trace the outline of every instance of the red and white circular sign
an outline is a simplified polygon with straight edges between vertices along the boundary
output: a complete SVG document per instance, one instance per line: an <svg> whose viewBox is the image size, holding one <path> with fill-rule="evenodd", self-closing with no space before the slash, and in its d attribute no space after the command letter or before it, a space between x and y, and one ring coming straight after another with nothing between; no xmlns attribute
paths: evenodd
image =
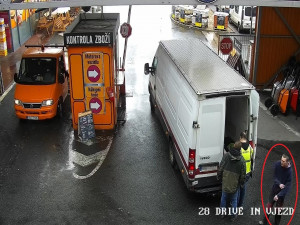
<svg viewBox="0 0 300 225"><path fill-rule="evenodd" d="M231 39L232 38L223 38L220 43L220 51L221 51L223 55L227 55L232 51L233 47L233 43Z"/></svg>
<svg viewBox="0 0 300 225"><path fill-rule="evenodd" d="M100 99L96 98L92 98L89 102L89 107L92 112L92 113L97 114L101 112L102 108L102 103Z"/></svg>
<svg viewBox="0 0 300 225"><path fill-rule="evenodd" d="M132 29L131 25L127 23L123 23L120 28L120 32L122 37L124 38L128 38L131 34L132 33Z"/></svg>
<svg viewBox="0 0 300 225"><path fill-rule="evenodd" d="M100 78L100 70L97 66L93 65L92 65L88 67L87 71L87 75L88 79L92 82L97 82Z"/></svg>

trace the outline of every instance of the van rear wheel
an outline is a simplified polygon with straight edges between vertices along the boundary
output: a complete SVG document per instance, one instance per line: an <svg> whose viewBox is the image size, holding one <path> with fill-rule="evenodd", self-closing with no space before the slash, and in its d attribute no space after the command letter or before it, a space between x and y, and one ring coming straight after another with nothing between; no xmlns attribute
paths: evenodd
<svg viewBox="0 0 300 225"><path fill-rule="evenodd" d="M150 104L151 110L151 112L155 112L155 107L151 99L151 97L149 97Z"/></svg>
<svg viewBox="0 0 300 225"><path fill-rule="evenodd" d="M169 161L172 167L175 168L176 168L176 164L175 151L174 145L172 141L169 141Z"/></svg>

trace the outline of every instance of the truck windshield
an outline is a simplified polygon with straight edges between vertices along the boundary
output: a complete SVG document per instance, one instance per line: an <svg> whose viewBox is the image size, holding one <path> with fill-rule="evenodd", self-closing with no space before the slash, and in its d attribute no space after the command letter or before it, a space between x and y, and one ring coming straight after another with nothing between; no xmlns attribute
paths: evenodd
<svg viewBox="0 0 300 225"><path fill-rule="evenodd" d="M251 7L245 7L245 15L247 16L251 16ZM252 17L256 17L256 7L253 7L252 10Z"/></svg>
<svg viewBox="0 0 300 225"><path fill-rule="evenodd" d="M20 69L17 80L17 83L34 85L37 84L37 85L44 84L51 84L55 83L56 79L56 59L54 58L23 58L21 62Z"/></svg>

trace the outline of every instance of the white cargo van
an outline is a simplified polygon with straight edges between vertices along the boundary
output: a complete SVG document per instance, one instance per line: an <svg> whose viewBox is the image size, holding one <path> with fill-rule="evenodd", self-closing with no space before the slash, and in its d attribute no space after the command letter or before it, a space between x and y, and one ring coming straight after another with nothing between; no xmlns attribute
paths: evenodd
<svg viewBox="0 0 300 225"><path fill-rule="evenodd" d="M230 138L238 141L240 132L247 130L249 141L256 151L257 131L257 122L259 106L259 96L252 85L227 64L202 42L198 40L169 40L160 42L151 67L146 62L145 67L145 74L149 74L149 88L151 109L160 115L163 126L169 139L169 156L172 166L178 165L189 190L202 193L220 190L220 182L216 178L218 167L224 153L224 138Z"/></svg>
<svg viewBox="0 0 300 225"><path fill-rule="evenodd" d="M230 23L234 23L237 27L238 28L238 32L240 32L244 30L248 30L248 32L251 28L251 19L252 21L252 28L253 32L255 30L256 18L256 7L246 6L230 6L231 8L229 14L230 15L229 20ZM251 17L251 10L252 12L252 20Z"/></svg>

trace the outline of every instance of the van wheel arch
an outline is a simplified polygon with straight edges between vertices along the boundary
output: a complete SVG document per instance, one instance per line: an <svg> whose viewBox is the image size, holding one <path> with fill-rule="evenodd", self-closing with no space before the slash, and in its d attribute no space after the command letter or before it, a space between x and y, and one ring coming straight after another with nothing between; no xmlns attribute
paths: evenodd
<svg viewBox="0 0 300 225"><path fill-rule="evenodd" d="M242 30L242 28L239 22L237 25L238 32L240 33Z"/></svg>
<svg viewBox="0 0 300 225"><path fill-rule="evenodd" d="M63 117L63 98L61 97L60 96L57 107L57 111L56 115L61 118Z"/></svg>
<svg viewBox="0 0 300 225"><path fill-rule="evenodd" d="M175 156L175 147L173 142L171 138L169 140L169 161L171 165L175 170L177 166L177 164Z"/></svg>

